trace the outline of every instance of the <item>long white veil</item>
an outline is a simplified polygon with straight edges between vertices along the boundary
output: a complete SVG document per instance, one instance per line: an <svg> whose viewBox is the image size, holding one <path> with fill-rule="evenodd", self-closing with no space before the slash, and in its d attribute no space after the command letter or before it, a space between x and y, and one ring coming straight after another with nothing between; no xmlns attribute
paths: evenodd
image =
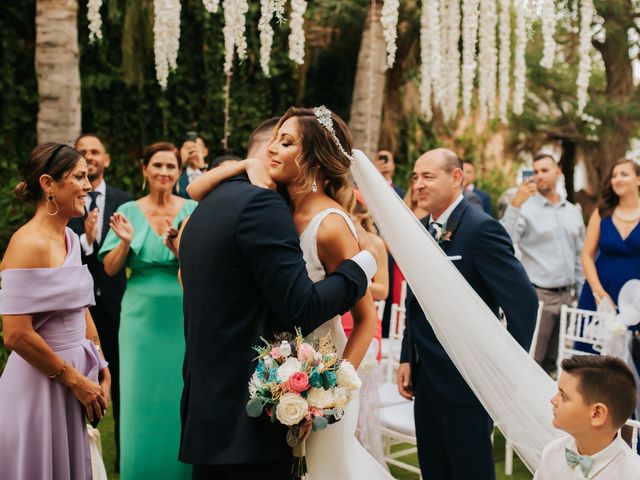
<svg viewBox="0 0 640 480"><path fill-rule="evenodd" d="M471 287L404 203L393 191L363 152L354 149L354 161L351 172L382 235L425 313L439 340L457 368L502 432L512 444L528 468L533 472L538 467L543 447L563 433L552 426L552 408L549 401L556 390L556 384L515 341Z"/></svg>

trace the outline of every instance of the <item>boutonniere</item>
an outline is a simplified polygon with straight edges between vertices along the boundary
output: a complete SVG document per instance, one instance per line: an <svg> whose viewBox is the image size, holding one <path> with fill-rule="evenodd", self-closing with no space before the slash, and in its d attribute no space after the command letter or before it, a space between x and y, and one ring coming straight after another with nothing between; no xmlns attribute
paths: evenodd
<svg viewBox="0 0 640 480"><path fill-rule="evenodd" d="M452 238L453 232L452 230L447 229L447 225L441 226L434 222L433 226L436 232L434 238L439 245L442 246L450 242Z"/></svg>

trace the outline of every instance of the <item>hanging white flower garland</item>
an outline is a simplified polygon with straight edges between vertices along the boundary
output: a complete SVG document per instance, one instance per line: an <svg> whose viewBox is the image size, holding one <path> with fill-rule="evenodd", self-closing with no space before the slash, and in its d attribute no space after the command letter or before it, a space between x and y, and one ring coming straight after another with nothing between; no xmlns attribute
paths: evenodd
<svg viewBox="0 0 640 480"><path fill-rule="evenodd" d="M513 75L514 81L512 105L512 110L514 114L519 115L523 113L525 95L526 73L526 65L525 58L527 38L527 18L525 6L516 4L515 9L515 36L514 59L514 64ZM516 0L517 2L523 0Z"/></svg>
<svg viewBox="0 0 640 480"><path fill-rule="evenodd" d="M499 33L499 42L500 47L498 72L499 86L499 106L498 110L500 121L507 124L507 112L510 90L510 77L511 43L511 14L510 10L511 0L500 0Z"/></svg>
<svg viewBox="0 0 640 480"><path fill-rule="evenodd" d="M478 26L478 12L479 0L464 0L462 8L463 14L463 30L462 35L463 41L462 82L463 110L465 114L469 114L471 109L471 103L473 91L473 84L475 76L477 64L476 59L476 50Z"/></svg>
<svg viewBox="0 0 640 480"><path fill-rule="evenodd" d="M429 64L431 68L430 76L431 80L431 87L433 95L433 100L434 104L440 107L442 105L444 97L444 85L443 78L441 74L442 68L441 45L441 30L439 10L439 0L426 0L427 8L427 22L429 45Z"/></svg>
<svg viewBox="0 0 640 480"><path fill-rule="evenodd" d="M291 0L290 26L291 30L289 37L289 58L295 63L300 65L304 64L305 44L304 17L303 17L307 7L307 2L304 0Z"/></svg>
<svg viewBox="0 0 640 480"><path fill-rule="evenodd" d="M397 27L399 12L399 0L384 0L380 20L383 27L383 35L386 42L387 52L387 67L388 69L392 68L395 61L395 56L397 48L396 44L397 34Z"/></svg>
<svg viewBox="0 0 640 480"><path fill-rule="evenodd" d="M260 0L261 14L258 25L258 29L260 33L260 63L263 73L268 77L270 76L269 67L271 47L272 47L274 31L270 23L274 13L274 4L272 0Z"/></svg>
<svg viewBox="0 0 640 480"><path fill-rule="evenodd" d="M579 45L578 49L579 55L579 61L577 78L576 82L577 88L577 114L582 115L586 106L588 98L588 89L591 72L592 27L594 12L593 0L581 0L580 5L580 22Z"/></svg>
<svg viewBox="0 0 640 480"><path fill-rule="evenodd" d="M446 17L441 17L441 21L442 35L445 40L446 46L446 55L444 58L445 72L445 88L446 92L443 107L444 116L446 121L450 121L455 119L457 113L460 87L460 54L459 50L460 32L460 7L459 2L450 2L445 10Z"/></svg>
<svg viewBox="0 0 640 480"><path fill-rule="evenodd" d="M232 69L234 51L238 53L238 57L241 61L247 58L247 45L245 36L246 22L246 14L249 8L247 0L223 0L223 4L225 24L223 28L225 55L224 70L226 74L230 74Z"/></svg>
<svg viewBox="0 0 640 480"><path fill-rule="evenodd" d="M429 65L431 42L429 37L430 27L428 20L429 18L429 5L428 0L424 0L422 3L420 41L421 71L421 78L420 89L421 99L420 103L421 111L427 121L431 121L433 114L431 103L432 92L431 85L431 70Z"/></svg>
<svg viewBox="0 0 640 480"><path fill-rule="evenodd" d="M102 5L102 0L87 0L87 18L89 22L88 27L90 32L89 35L89 42L94 43L98 39L102 39L102 30L101 32L102 22L100 13L100 9Z"/></svg>
<svg viewBox="0 0 640 480"><path fill-rule="evenodd" d="M548 69L553 66L556 47L554 36L556 25L556 14L554 0L542 0L541 11L541 26L543 41L543 56L540 62L541 66Z"/></svg>
<svg viewBox="0 0 640 480"><path fill-rule="evenodd" d="M177 57L179 48L180 28L180 18L181 6L179 0L154 0L154 51L157 79L162 89L166 89L168 79L169 71L177 69Z"/></svg>
<svg viewBox="0 0 640 480"><path fill-rule="evenodd" d="M479 45L479 56L478 60L479 66L479 108L481 121L485 121L488 116L493 119L495 112L496 90L497 58L496 37L497 15L497 7L496 0L483 0L480 4Z"/></svg>
<svg viewBox="0 0 640 480"><path fill-rule="evenodd" d="M217 13L219 5L219 0L202 0L204 8L210 13Z"/></svg>

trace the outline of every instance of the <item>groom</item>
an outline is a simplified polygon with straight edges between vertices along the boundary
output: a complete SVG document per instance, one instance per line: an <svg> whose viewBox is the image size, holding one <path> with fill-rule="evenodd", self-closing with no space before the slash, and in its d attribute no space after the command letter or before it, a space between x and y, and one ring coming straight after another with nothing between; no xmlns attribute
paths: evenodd
<svg viewBox="0 0 640 480"><path fill-rule="evenodd" d="M407 298L406 326L397 381L400 393L407 398L415 397L414 410L419 461L424 480L491 480L495 478L491 443L492 423L491 419L454 365L441 345L414 296L410 293ZM499 223L480 209L472 208L462 195L462 163L454 152L444 149L436 149L423 154L415 163L412 180L419 207L431 213L422 221L449 256L462 256L454 264L474 290L497 316L498 307L502 307L508 321L508 331L524 349L528 349L531 342L538 305L535 292L520 262L515 258L509 236Z"/></svg>
<svg viewBox="0 0 640 480"><path fill-rule="evenodd" d="M327 320L345 311L363 296L376 269L375 261L369 252L363 251L339 266L335 273L315 284L309 279L290 209L278 193L253 186L243 174L222 183L199 204L185 227L180 244L180 261L184 292L184 309L186 349L183 371L184 386L181 406L182 432L179 460L193 465L193 480L210 479L291 478L292 454L285 440L286 428L265 418L251 418L244 412L248 396L248 382L255 367L253 346L261 344L261 337L269 339L276 333L300 327L303 334L308 334Z"/></svg>

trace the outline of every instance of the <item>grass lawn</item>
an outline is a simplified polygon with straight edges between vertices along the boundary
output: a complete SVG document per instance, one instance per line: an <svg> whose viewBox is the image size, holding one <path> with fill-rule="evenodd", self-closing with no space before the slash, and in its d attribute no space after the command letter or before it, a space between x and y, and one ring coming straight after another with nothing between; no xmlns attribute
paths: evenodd
<svg viewBox="0 0 640 480"><path fill-rule="evenodd" d="M514 454L514 462L513 475L508 477L504 475L504 462L505 458L504 439L500 433L496 432L495 436L494 451L494 458L498 480L531 480L533 476L522 463L518 457ZM99 428L102 440L103 456L108 476L110 480L119 480L119 476L114 470L115 455L113 435L113 420L110 408L106 416L100 424ZM392 466L390 470L393 476L399 480L418 480L417 475ZM406 458L414 465L418 464L416 454Z"/></svg>

